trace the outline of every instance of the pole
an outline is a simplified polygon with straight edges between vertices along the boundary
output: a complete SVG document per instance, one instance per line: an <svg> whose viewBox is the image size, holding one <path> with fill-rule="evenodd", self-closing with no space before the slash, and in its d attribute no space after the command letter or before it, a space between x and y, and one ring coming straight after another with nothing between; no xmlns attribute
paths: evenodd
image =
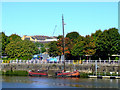
<svg viewBox="0 0 120 90"><path fill-rule="evenodd" d="M95 60L95 67L96 77L97 75L97 60Z"/></svg>
<svg viewBox="0 0 120 90"><path fill-rule="evenodd" d="M63 34L63 49L64 61L64 72L65 70L65 45L64 32L64 19L62 14L62 22Z"/></svg>

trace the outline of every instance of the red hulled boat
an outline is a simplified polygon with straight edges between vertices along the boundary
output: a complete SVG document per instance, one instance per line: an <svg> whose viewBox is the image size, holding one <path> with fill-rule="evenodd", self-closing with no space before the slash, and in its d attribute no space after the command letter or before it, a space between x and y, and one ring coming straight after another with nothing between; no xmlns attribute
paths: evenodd
<svg viewBox="0 0 120 90"><path fill-rule="evenodd" d="M66 72L62 71L63 72L58 72L56 73L57 77L79 77L80 76L80 72L79 71L75 71L71 72L67 71Z"/></svg>
<svg viewBox="0 0 120 90"><path fill-rule="evenodd" d="M29 76L48 76L47 70L38 71L40 70L36 71L29 71Z"/></svg>

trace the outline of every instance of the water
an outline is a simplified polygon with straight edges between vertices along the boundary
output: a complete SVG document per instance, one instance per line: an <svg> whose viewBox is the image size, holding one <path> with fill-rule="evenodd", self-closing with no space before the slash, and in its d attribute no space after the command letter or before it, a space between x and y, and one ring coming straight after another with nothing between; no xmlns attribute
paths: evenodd
<svg viewBox="0 0 120 90"><path fill-rule="evenodd" d="M81 78L56 78L40 77L34 77L26 76L28 77L12 76L2 76L2 88L75 88L79 87L80 88L120 88L120 79L98 79L92 78L94 79L88 78L85 79Z"/></svg>

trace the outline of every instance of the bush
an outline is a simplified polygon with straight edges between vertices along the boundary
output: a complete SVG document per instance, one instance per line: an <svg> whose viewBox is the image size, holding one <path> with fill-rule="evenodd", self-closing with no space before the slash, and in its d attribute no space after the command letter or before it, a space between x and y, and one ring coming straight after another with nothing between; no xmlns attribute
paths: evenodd
<svg viewBox="0 0 120 90"><path fill-rule="evenodd" d="M52 67L56 67L56 64L53 64Z"/></svg>
<svg viewBox="0 0 120 90"><path fill-rule="evenodd" d="M86 73L80 73L80 78L88 78L88 75L90 74Z"/></svg>
<svg viewBox="0 0 120 90"><path fill-rule="evenodd" d="M13 76L27 76L29 74L27 73L29 72L20 70L16 71L11 71L9 70L7 71L3 74L1 75Z"/></svg>
<svg viewBox="0 0 120 90"><path fill-rule="evenodd" d="M119 60L119 58L117 57L115 57L115 60Z"/></svg>

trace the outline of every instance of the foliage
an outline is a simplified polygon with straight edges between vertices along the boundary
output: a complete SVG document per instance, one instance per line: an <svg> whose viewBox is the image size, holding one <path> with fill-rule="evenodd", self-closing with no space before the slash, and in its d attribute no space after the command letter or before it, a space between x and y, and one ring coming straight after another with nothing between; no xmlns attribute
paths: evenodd
<svg viewBox="0 0 120 90"><path fill-rule="evenodd" d="M49 48L49 44L51 43L45 43L44 46L45 48Z"/></svg>
<svg viewBox="0 0 120 90"><path fill-rule="evenodd" d="M38 50L33 42L32 42L28 40L22 40L24 41L21 40L19 41L12 41L6 46L5 51L10 59L11 58L18 59L16 58L21 59L26 59L24 60L28 59L31 59L32 57L32 55L36 54L37 49Z"/></svg>
<svg viewBox="0 0 120 90"><path fill-rule="evenodd" d="M93 42L93 40L88 34L86 37L80 36L78 37L77 42L73 47L72 50L72 55L77 56L89 55L93 55L95 52L94 48L95 50L95 42Z"/></svg>
<svg viewBox="0 0 120 90"><path fill-rule="evenodd" d="M2 40L2 43L0 45L3 45L1 46L2 48L2 55L6 54L5 53L5 50L6 46L9 42L8 38L5 34L4 32L0 33L3 35L0 35L1 36L2 36L0 39L0 43Z"/></svg>
<svg viewBox="0 0 120 90"><path fill-rule="evenodd" d="M114 28L111 28L102 32L101 30L97 30L96 32L91 34L92 35L86 35L85 37L80 35L76 32L71 32L66 35L65 40L65 55L66 59L79 59L80 57L83 59L85 55L92 55L92 58L97 59L100 57L102 59L108 59L108 56L110 56L113 54L120 54L120 34L118 33L118 29ZM0 48L3 50L0 50L0 55L1 53L4 55L8 55L8 59L31 59L32 55L37 54L41 51L37 49L40 47L41 47L41 49L42 53L47 51L49 55L53 57L60 56L63 54L63 36L61 35L58 36L58 41L53 41L49 43L43 44L38 42L34 43L28 40L26 40L22 41L20 36L15 34L12 34L12 35L8 37L4 34L6 33L1 32L0 38L0 42L2 45L0 44Z"/></svg>
<svg viewBox="0 0 120 90"><path fill-rule="evenodd" d="M13 34L8 37L10 42L13 41L17 40L17 41L21 40L21 37L20 36L16 34Z"/></svg>
<svg viewBox="0 0 120 90"><path fill-rule="evenodd" d="M77 32L71 32L67 34L66 37L67 37L71 40L73 40L71 41L75 43L75 42L78 37L79 37L79 33Z"/></svg>
<svg viewBox="0 0 120 90"><path fill-rule="evenodd" d="M88 78L88 75L90 74L86 73L80 73L80 78Z"/></svg>
<svg viewBox="0 0 120 90"><path fill-rule="evenodd" d="M21 70L15 71L7 70L9 71L3 72L2 71L2 75L13 76L28 76L28 72L26 71Z"/></svg>
<svg viewBox="0 0 120 90"><path fill-rule="evenodd" d="M46 52L46 50L43 46L42 48L40 48L42 53Z"/></svg>
<svg viewBox="0 0 120 90"><path fill-rule="evenodd" d="M95 46L96 48L95 43L95 42L91 36L87 35L85 38L85 43L87 44L85 44L83 52L86 54L84 55L94 55L96 51L95 50Z"/></svg>
<svg viewBox="0 0 120 90"><path fill-rule="evenodd" d="M39 48L38 53L42 53L46 52L46 50L44 44L39 42L35 42L35 44L34 42L35 46Z"/></svg>
<svg viewBox="0 0 120 90"><path fill-rule="evenodd" d="M63 35L60 35L56 38L59 39L63 37Z"/></svg>
<svg viewBox="0 0 120 90"><path fill-rule="evenodd" d="M115 57L115 60L119 60L119 57Z"/></svg>
<svg viewBox="0 0 120 90"><path fill-rule="evenodd" d="M79 42L73 46L72 52L71 52L73 56L82 56L86 54L82 51L86 48L84 47L85 45L85 41L81 41Z"/></svg>
<svg viewBox="0 0 120 90"><path fill-rule="evenodd" d="M73 45L70 39L66 37L65 40L65 54L70 54L71 53L71 49L73 46ZM63 38L60 38L58 41L57 45L61 52L64 52L63 51ZM60 53L62 54L64 53Z"/></svg>
<svg viewBox="0 0 120 90"><path fill-rule="evenodd" d="M108 57L110 55L114 54L118 54L120 39L120 34L118 33L118 29L114 28L110 28L112 29L104 30L102 34L101 32L101 35L99 35L96 41L96 48L97 46L96 50L96 54L95 55L102 58L104 57Z"/></svg>
<svg viewBox="0 0 120 90"><path fill-rule="evenodd" d="M49 56L55 57L61 54L61 52L57 46L57 41L53 41L49 43L49 47L48 52Z"/></svg>
<svg viewBox="0 0 120 90"><path fill-rule="evenodd" d="M36 47L44 47L44 44L39 42L35 42Z"/></svg>

